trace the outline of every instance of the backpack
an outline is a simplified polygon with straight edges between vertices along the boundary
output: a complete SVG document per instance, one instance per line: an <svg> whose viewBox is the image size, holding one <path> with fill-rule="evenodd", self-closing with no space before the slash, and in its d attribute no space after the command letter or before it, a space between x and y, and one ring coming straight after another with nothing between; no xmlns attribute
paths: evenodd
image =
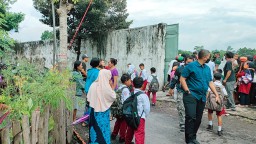
<svg viewBox="0 0 256 144"><path fill-rule="evenodd" d="M112 116L118 118L122 118L123 112L122 110L123 106L121 98L122 92L124 88L128 88L126 87L122 87L122 88L116 91L116 99L111 106L111 108L110 108Z"/></svg>
<svg viewBox="0 0 256 144"><path fill-rule="evenodd" d="M140 119L144 111L144 109L140 117L138 114L137 105L137 95L138 97L141 93L142 94L144 93L140 91L134 94L133 92L130 97L125 100L123 104L123 117L125 120L128 126L134 129L137 129L140 123Z"/></svg>
<svg viewBox="0 0 256 144"><path fill-rule="evenodd" d="M217 103L216 101L216 97L212 91L210 91L206 101L206 108L214 111L222 111L223 107L224 107L224 103L223 101L224 93L223 95L222 90L223 86L215 86L216 90L219 95L220 101L220 103Z"/></svg>
<svg viewBox="0 0 256 144"><path fill-rule="evenodd" d="M149 91L152 92L157 92L159 89L159 83L157 79L157 76L154 76L152 75L153 78L149 86Z"/></svg>

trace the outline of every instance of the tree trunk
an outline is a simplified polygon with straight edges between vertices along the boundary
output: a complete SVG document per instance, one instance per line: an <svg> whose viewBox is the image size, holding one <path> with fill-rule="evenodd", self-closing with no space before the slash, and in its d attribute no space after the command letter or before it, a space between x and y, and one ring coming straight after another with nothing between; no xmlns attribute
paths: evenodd
<svg viewBox="0 0 256 144"><path fill-rule="evenodd" d="M79 60L81 52L81 42L82 38L80 37L78 37L77 46L77 60Z"/></svg>
<svg viewBox="0 0 256 144"><path fill-rule="evenodd" d="M60 6L58 10L59 18L60 27L59 25L60 37L60 51L58 55L58 62L59 60L58 67L61 72L67 68L67 51L68 51L67 47L68 43L67 38L68 37L67 32L67 12L68 14L66 3L63 3L63 0L60 0Z"/></svg>

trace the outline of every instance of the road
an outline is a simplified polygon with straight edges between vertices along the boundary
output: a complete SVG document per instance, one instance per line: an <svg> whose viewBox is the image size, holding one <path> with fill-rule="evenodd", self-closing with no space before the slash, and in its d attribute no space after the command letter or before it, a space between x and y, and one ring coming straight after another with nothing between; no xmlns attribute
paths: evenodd
<svg viewBox="0 0 256 144"><path fill-rule="evenodd" d="M178 120L178 116L176 108L174 103L170 102L158 102L156 107L152 107L151 112L149 116L146 120L146 144L181 144L185 143L184 140L184 133L179 131ZM223 119L224 126L223 127L224 131L223 132L223 136L219 137L217 134L217 122L215 117L214 122L214 131L210 132L205 129L208 123L206 110L205 111L200 128L198 132L198 141L202 144L256 144L256 122L242 118L238 117L230 116L224 116ZM114 122L111 122L111 126L113 127ZM114 144L117 142L112 142Z"/></svg>

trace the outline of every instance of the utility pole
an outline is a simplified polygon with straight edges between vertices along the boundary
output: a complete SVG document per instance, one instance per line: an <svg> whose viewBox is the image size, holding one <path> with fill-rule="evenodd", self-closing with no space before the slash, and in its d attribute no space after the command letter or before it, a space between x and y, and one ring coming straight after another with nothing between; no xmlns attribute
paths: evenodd
<svg viewBox="0 0 256 144"><path fill-rule="evenodd" d="M56 29L55 18L55 14L54 1L53 0L51 1L52 7L52 11L53 25L53 29L54 39L53 54L53 66L55 65L56 59L55 61L56 57L56 51L57 47L56 36Z"/></svg>

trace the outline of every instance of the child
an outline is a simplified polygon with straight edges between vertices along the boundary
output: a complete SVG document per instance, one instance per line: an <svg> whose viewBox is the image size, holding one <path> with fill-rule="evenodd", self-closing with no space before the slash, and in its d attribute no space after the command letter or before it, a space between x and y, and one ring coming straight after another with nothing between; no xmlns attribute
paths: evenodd
<svg viewBox="0 0 256 144"><path fill-rule="evenodd" d="M130 144L132 142L133 136L134 134L135 136L135 143L138 144L144 144L145 142L145 120L148 115L149 115L150 109L150 103L148 97L145 93L143 93L137 96L137 103L138 115L141 116L140 123L137 129L134 129L128 126L127 134L126 135L125 142L126 144ZM135 77L133 81L135 88L134 93L141 92L142 90L143 82L143 78L139 77Z"/></svg>
<svg viewBox="0 0 256 144"><path fill-rule="evenodd" d="M127 128L127 125L125 119L121 117L117 117L117 119L115 123L114 129L111 135L111 139L114 140L115 140L117 135L118 135L118 131L120 135L119 142L120 143L126 142L125 141L125 136ZM121 78L121 81L123 85L120 86L118 90L119 90L123 91L121 93L121 100L122 104L128 97L130 97L131 94L128 88L129 87L132 85L131 79L129 74L123 74Z"/></svg>
<svg viewBox="0 0 256 144"><path fill-rule="evenodd" d="M156 102L156 92L158 91L159 87L159 83L158 78L156 74L156 70L153 66L150 70L151 71L151 75L149 76L147 81L148 83L149 88L148 89L147 94L150 100L150 97L151 91L153 96L152 101L152 106L155 106Z"/></svg>
<svg viewBox="0 0 256 144"><path fill-rule="evenodd" d="M142 62L139 66L141 70L140 75L139 73L139 77L142 77L143 79L143 83L142 90L145 91L147 84L147 78L148 78L146 69L145 68L143 63Z"/></svg>
<svg viewBox="0 0 256 144"><path fill-rule="evenodd" d="M222 98L223 100L223 97L227 95L227 92L225 88L222 84L220 80L221 80L221 74L219 73L215 73L214 76L214 81L215 79L214 83L217 90L219 94L221 100ZM218 128L217 132L219 136L222 136L222 117L221 117L225 112L224 108L223 101L219 104L222 105L221 111L216 111L216 113L218 121ZM213 130L213 121L212 123L213 117L212 119L213 110L212 110L208 108L208 117L209 123L207 129L208 130ZM218 91L217 87L221 88L219 93L219 91ZM207 99L209 99L210 95L208 95Z"/></svg>

